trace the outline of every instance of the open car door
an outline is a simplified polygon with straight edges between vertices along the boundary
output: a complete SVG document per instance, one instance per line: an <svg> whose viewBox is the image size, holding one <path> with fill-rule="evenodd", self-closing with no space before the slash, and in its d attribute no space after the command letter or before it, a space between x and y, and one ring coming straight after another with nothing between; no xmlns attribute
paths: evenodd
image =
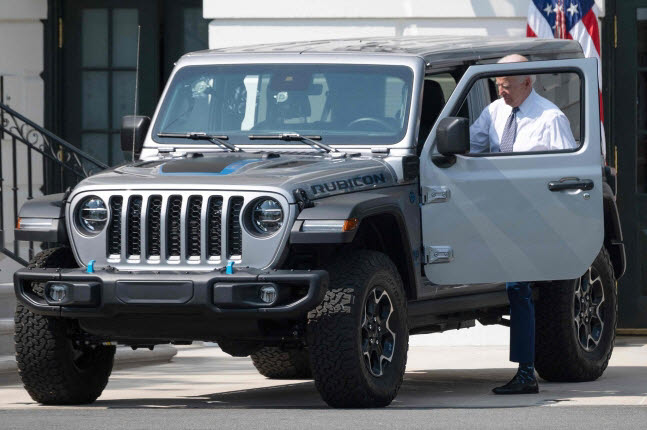
<svg viewBox="0 0 647 430"><path fill-rule="evenodd" d="M595 59L560 60L471 66L465 73L441 113L427 140L421 155L422 228L425 253L425 274L430 281L439 285L523 281L540 281L578 278L584 274L602 247L604 234L602 195L602 157L601 152L597 63ZM481 79L507 75L528 75L566 73L579 75L579 136L577 149L560 151L491 153L456 155L453 163L433 163L432 156L437 155L436 134L440 119L467 111L461 107L472 87Z"/></svg>

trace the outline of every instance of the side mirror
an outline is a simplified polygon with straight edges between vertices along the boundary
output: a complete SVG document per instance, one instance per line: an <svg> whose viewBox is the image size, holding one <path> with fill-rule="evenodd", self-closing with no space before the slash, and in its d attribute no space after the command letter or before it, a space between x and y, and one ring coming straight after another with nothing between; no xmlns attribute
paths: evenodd
<svg viewBox="0 0 647 430"><path fill-rule="evenodd" d="M135 157L138 157L141 152L147 131L150 125L151 119L145 116L134 116L130 115L122 117L121 128L121 149L125 152L134 152Z"/></svg>
<svg viewBox="0 0 647 430"><path fill-rule="evenodd" d="M447 117L440 120L436 134L437 151L441 154L448 156L459 154L464 154L470 152L470 145L469 122L467 118L457 117Z"/></svg>

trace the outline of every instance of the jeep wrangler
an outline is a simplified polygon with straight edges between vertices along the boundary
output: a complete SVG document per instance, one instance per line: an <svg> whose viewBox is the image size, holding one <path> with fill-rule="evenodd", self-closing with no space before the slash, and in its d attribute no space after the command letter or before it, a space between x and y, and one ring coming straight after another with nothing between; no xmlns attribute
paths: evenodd
<svg viewBox="0 0 647 430"><path fill-rule="evenodd" d="M614 196L615 173L605 166L601 148L597 62L584 58L578 42L559 40L413 37L323 41L213 50L187 54L178 61L152 118L131 115L122 119L122 147L133 161L90 176L66 193L33 199L20 209L16 239L46 243L27 268L15 272L14 282L18 303L15 316L16 357L24 387L35 401L45 404L75 404L95 402L108 382L117 343L135 348L210 340L231 356L249 356L260 373L269 378L312 378L324 401L334 407L384 407L394 399L404 378L409 336L487 324L509 324L505 282L532 281L536 311L536 370L547 381L591 381L605 372L614 344L617 313L616 281L625 269L624 245ZM470 154L469 125L494 98L493 77L518 74L547 78L534 86L540 93L574 97L559 107L568 115L578 146L575 150ZM510 53L524 54L530 62L497 64L497 60Z"/></svg>

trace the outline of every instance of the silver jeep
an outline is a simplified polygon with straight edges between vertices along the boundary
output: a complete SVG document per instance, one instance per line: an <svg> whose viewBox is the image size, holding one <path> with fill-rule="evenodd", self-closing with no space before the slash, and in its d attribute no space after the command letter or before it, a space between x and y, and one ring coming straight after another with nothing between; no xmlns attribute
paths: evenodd
<svg viewBox="0 0 647 430"><path fill-rule="evenodd" d="M430 333L482 324L508 324L505 281L534 281L537 327L536 368L543 379L554 381L596 380L605 370L614 345L617 305L616 280L624 273L625 253L615 200L615 176L604 165L601 148L596 61L583 58L578 42L557 40L422 37L325 41L215 50L186 54L177 63L152 119L133 115L122 120L122 147L134 161L86 178L68 193L31 200L21 208L17 239L49 242L50 246L15 274L17 359L24 386L35 401L47 404L92 403L109 381L116 343L139 347L213 340L231 356L250 356L260 373L270 378L312 378L323 399L333 407L376 407L391 404L403 380L410 334ZM496 96L493 77L517 74L537 76L536 91L554 99L567 116L578 146L575 150L470 154L469 126ZM498 59L513 52L530 58L527 63L497 64Z"/></svg>

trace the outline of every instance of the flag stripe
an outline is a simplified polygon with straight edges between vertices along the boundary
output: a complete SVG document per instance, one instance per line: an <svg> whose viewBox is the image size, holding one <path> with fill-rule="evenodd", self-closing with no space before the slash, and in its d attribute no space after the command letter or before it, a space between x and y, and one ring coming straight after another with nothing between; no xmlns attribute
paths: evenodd
<svg viewBox="0 0 647 430"><path fill-rule="evenodd" d="M551 38L557 37L576 40L580 43L585 57L597 59L599 96L599 105L601 125L602 152L606 157L606 146L604 142L604 129L603 125L604 113L602 95L602 82L600 36L599 24L594 0L531 0L529 3L527 28L526 33L528 37Z"/></svg>
<svg viewBox="0 0 647 430"><path fill-rule="evenodd" d="M600 36L599 32L598 21L592 9L587 14L583 16L581 22L586 28L589 35L593 42L598 55L599 56L601 51L600 48Z"/></svg>

